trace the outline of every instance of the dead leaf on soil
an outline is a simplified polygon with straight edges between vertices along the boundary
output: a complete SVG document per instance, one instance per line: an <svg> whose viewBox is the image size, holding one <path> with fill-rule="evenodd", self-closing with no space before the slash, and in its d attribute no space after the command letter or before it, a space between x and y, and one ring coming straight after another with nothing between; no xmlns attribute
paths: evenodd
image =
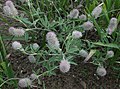
<svg viewBox="0 0 120 89"><path fill-rule="evenodd" d="M83 87L85 89L87 88L86 83L83 81L80 82L80 83Z"/></svg>

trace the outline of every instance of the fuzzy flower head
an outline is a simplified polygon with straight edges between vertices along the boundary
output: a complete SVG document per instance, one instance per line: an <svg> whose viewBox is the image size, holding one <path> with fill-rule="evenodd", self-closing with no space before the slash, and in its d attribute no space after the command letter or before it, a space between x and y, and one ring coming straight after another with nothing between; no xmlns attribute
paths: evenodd
<svg viewBox="0 0 120 89"><path fill-rule="evenodd" d="M72 36L74 39L81 38L82 37L82 33L78 31L76 31L76 30L72 32Z"/></svg>
<svg viewBox="0 0 120 89"><path fill-rule="evenodd" d="M84 30L91 30L93 27L94 26L92 22L88 21L84 23L83 24L82 26Z"/></svg>
<svg viewBox="0 0 120 89"><path fill-rule="evenodd" d="M23 36L25 34L25 30L22 28L16 29L18 28L10 27L8 30L11 35L17 36L20 37L18 36Z"/></svg>
<svg viewBox="0 0 120 89"><path fill-rule="evenodd" d="M112 51L107 51L107 53L106 57L109 58L113 57L114 56L114 52L111 50Z"/></svg>
<svg viewBox="0 0 120 89"><path fill-rule="evenodd" d="M12 44L12 48L15 50L21 49L22 47L21 43L16 41L15 40Z"/></svg>
<svg viewBox="0 0 120 89"><path fill-rule="evenodd" d="M80 55L81 56L86 58L88 56L88 52L82 49L82 51L81 49L79 53Z"/></svg>
<svg viewBox="0 0 120 89"><path fill-rule="evenodd" d="M103 67L98 67L96 71L96 72L99 76L103 76L102 77L106 75L106 73L107 73L105 68Z"/></svg>
<svg viewBox="0 0 120 89"><path fill-rule="evenodd" d="M107 29L107 32L110 36L112 34L117 27L117 19L115 18L111 18L109 25Z"/></svg>
<svg viewBox="0 0 120 89"><path fill-rule="evenodd" d="M101 13L102 11L102 7L100 6L98 6L94 8L92 12L92 16L96 18L94 19L97 19Z"/></svg>
<svg viewBox="0 0 120 89"><path fill-rule="evenodd" d="M87 19L86 15L83 14L79 16L79 19L85 21Z"/></svg>
<svg viewBox="0 0 120 89"><path fill-rule="evenodd" d="M36 74L31 74L30 77L31 80L36 80L38 78Z"/></svg>
<svg viewBox="0 0 120 89"><path fill-rule="evenodd" d="M53 32L48 32L46 35L46 39L49 46L54 49L59 49L59 47L60 45L55 33Z"/></svg>
<svg viewBox="0 0 120 89"><path fill-rule="evenodd" d="M11 7L9 8L14 8L14 5L12 1L7 1L6 0L5 5Z"/></svg>
<svg viewBox="0 0 120 89"><path fill-rule="evenodd" d="M79 14L79 11L77 9L73 9L73 10L69 12L71 13L67 16L70 18L78 18Z"/></svg>
<svg viewBox="0 0 120 89"><path fill-rule="evenodd" d="M38 44L36 43L33 44L33 49L36 50L40 48Z"/></svg>
<svg viewBox="0 0 120 89"><path fill-rule="evenodd" d="M3 9L4 14L8 16L11 16L12 14L11 10L9 6L4 6Z"/></svg>
<svg viewBox="0 0 120 89"><path fill-rule="evenodd" d="M18 84L21 88L25 88L29 86L31 86L32 82L29 78L22 78L24 79L20 79Z"/></svg>
<svg viewBox="0 0 120 89"><path fill-rule="evenodd" d="M3 7L3 10L6 15L11 16L17 16L18 14L18 12L14 5L12 1L6 1L5 5L6 4L7 5ZM7 13L7 11L8 11L8 12Z"/></svg>
<svg viewBox="0 0 120 89"><path fill-rule="evenodd" d="M32 55L29 55L28 58L31 63L35 63L36 62L36 58Z"/></svg>
<svg viewBox="0 0 120 89"><path fill-rule="evenodd" d="M61 60L61 62L59 66L60 71L64 73L68 72L70 69L70 63L66 60Z"/></svg>
<svg viewBox="0 0 120 89"><path fill-rule="evenodd" d="M8 30L11 35L14 35L14 30L15 28L14 27L10 27Z"/></svg>

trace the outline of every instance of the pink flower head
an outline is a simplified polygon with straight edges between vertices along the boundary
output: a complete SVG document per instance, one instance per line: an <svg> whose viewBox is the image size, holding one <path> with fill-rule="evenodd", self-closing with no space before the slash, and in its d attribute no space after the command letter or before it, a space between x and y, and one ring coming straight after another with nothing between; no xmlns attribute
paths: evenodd
<svg viewBox="0 0 120 89"><path fill-rule="evenodd" d="M116 18L111 18L110 22L106 31L108 31L106 32L110 35L114 32L117 27L117 23L118 25L117 20Z"/></svg>
<svg viewBox="0 0 120 89"><path fill-rule="evenodd" d="M83 24L82 26L84 30L91 30L93 27L94 26L92 22L88 21L84 23Z"/></svg>
<svg viewBox="0 0 120 89"><path fill-rule="evenodd" d="M55 33L53 32L48 32L46 35L46 39L48 43L49 46L54 49L59 49L59 45L60 45Z"/></svg>
<svg viewBox="0 0 120 89"><path fill-rule="evenodd" d="M70 69L70 63L66 60L61 60L61 62L59 66L60 71L64 73L69 71Z"/></svg>
<svg viewBox="0 0 120 89"><path fill-rule="evenodd" d="M25 30L22 28L18 29L13 27L10 27L8 30L11 35L18 36L23 36L25 34Z"/></svg>
<svg viewBox="0 0 120 89"><path fill-rule="evenodd" d="M12 8L14 7L14 5L12 1L6 1L5 5L6 3L6 6L8 6Z"/></svg>
<svg viewBox="0 0 120 89"><path fill-rule="evenodd" d="M92 12L92 16L96 17L94 18L97 19L98 18L102 11L102 7L100 6L98 6L94 8Z"/></svg>
<svg viewBox="0 0 120 89"><path fill-rule="evenodd" d="M77 18L79 15L79 11L77 9L73 9L73 10L69 12L71 13L67 16L70 18Z"/></svg>
<svg viewBox="0 0 120 89"><path fill-rule="evenodd" d="M72 36L74 39L81 38L82 37L82 33L78 31L76 31L76 30L72 32Z"/></svg>

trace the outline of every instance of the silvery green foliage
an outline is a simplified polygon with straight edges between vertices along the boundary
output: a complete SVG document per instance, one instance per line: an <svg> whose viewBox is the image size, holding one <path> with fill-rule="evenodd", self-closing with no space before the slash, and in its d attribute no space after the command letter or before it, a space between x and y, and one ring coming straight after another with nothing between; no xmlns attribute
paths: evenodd
<svg viewBox="0 0 120 89"><path fill-rule="evenodd" d="M34 81L35 80L38 78L36 74L31 74L30 77L30 79Z"/></svg>
<svg viewBox="0 0 120 89"><path fill-rule="evenodd" d="M107 51L107 53L106 57L109 58L113 57L114 56L114 52L112 51Z"/></svg>
<svg viewBox="0 0 120 89"><path fill-rule="evenodd" d="M18 84L21 88L25 88L29 86L31 86L32 82L29 78L22 78L24 79L20 79Z"/></svg>
<svg viewBox="0 0 120 89"><path fill-rule="evenodd" d="M80 21L81 20L85 20L83 21L87 20L87 19L86 15L83 14L79 16Z"/></svg>
<svg viewBox="0 0 120 89"><path fill-rule="evenodd" d="M15 50L21 49L22 47L21 43L16 41L15 40L12 44L12 48Z"/></svg>
<svg viewBox="0 0 120 89"><path fill-rule="evenodd" d="M61 60L61 62L59 66L60 71L64 73L68 72L70 69L70 63L66 60Z"/></svg>
<svg viewBox="0 0 120 89"><path fill-rule="evenodd" d="M101 13L102 11L102 7L100 6L98 6L94 8L92 12L92 16L96 18L94 19L97 19Z"/></svg>
<svg viewBox="0 0 120 89"><path fill-rule="evenodd" d="M70 11L70 15L69 13L68 18L78 18L79 14L79 11L76 9L72 9L74 10Z"/></svg>
<svg viewBox="0 0 120 89"><path fill-rule="evenodd" d="M117 19L115 18L111 18L109 25L107 29L107 33L110 35L114 32L117 27Z"/></svg>
<svg viewBox="0 0 120 89"><path fill-rule="evenodd" d="M22 28L16 29L18 28L10 27L8 30L10 34L16 36L21 37L19 36L24 36L25 32L26 31Z"/></svg>
<svg viewBox="0 0 120 89"><path fill-rule="evenodd" d="M84 23L83 24L82 26L84 30L89 30L93 29L93 25L94 26L92 22L88 21Z"/></svg>
<svg viewBox="0 0 120 89"><path fill-rule="evenodd" d="M33 55L29 55L28 58L31 63L36 63L36 59Z"/></svg>
<svg viewBox="0 0 120 89"><path fill-rule="evenodd" d="M106 75L107 74L106 69L102 66L100 67L98 67L96 71L97 75L102 76L102 77Z"/></svg>
<svg viewBox="0 0 120 89"><path fill-rule="evenodd" d="M59 49L59 47L60 45L55 33L53 32L48 32L46 35L46 39L49 46L54 49Z"/></svg>
<svg viewBox="0 0 120 89"><path fill-rule="evenodd" d="M79 56L86 57L88 56L88 52L82 49L83 50L80 50L79 54L81 55Z"/></svg>
<svg viewBox="0 0 120 89"><path fill-rule="evenodd" d="M36 50L40 48L38 44L36 43L33 44L33 49Z"/></svg>
<svg viewBox="0 0 120 89"><path fill-rule="evenodd" d="M11 16L17 16L18 14L18 12L14 5L12 1L6 1L5 5L6 4L7 5L3 7L3 11L6 15Z"/></svg>
<svg viewBox="0 0 120 89"><path fill-rule="evenodd" d="M77 39L77 38L81 38L82 37L82 33L78 31L77 32L76 30L72 32L72 38Z"/></svg>

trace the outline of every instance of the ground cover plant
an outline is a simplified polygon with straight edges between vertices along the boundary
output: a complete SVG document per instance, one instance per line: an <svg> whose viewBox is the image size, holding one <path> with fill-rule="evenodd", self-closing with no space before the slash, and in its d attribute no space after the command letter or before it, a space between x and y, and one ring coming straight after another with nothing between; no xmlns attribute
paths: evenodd
<svg viewBox="0 0 120 89"><path fill-rule="evenodd" d="M120 0L59 0L17 0L15 1L7 0L5 1L0 1L1 5L0 10L1 11L0 16L1 23L0 34L0 88L3 89L63 89L120 89L120 44L120 23L119 25L120 19ZM105 81L109 81L106 84ZM97 81L97 83L94 82Z"/></svg>

